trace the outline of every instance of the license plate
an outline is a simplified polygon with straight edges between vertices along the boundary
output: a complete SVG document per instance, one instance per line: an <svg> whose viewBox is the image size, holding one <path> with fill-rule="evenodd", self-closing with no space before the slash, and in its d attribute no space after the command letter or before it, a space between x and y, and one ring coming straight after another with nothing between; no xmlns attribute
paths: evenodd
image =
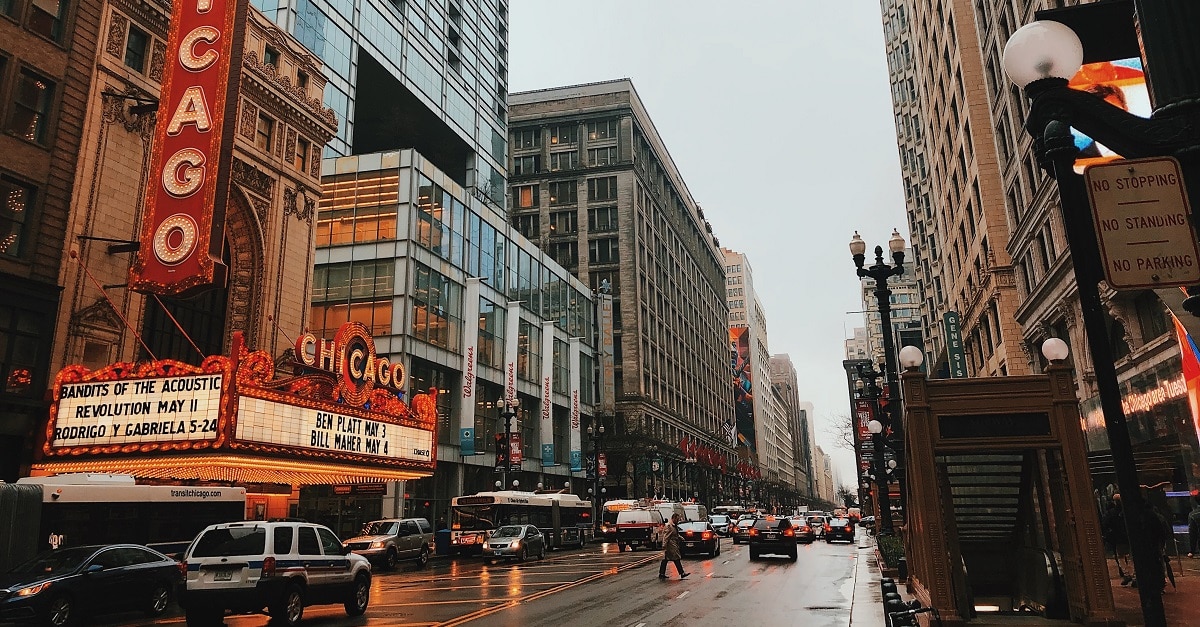
<svg viewBox="0 0 1200 627"><path fill-rule="evenodd" d="M640 543L640 541L634 540L629 542L630 545L639 545Z"/></svg>
<svg viewBox="0 0 1200 627"><path fill-rule="evenodd" d="M776 539L778 535L774 534L766 534L765 537L767 539Z"/></svg>
<svg viewBox="0 0 1200 627"><path fill-rule="evenodd" d="M689 548L697 546L695 542L687 542L686 545L686 547L690 547Z"/></svg>
<svg viewBox="0 0 1200 627"><path fill-rule="evenodd" d="M231 581L233 572L232 570L219 570L214 573L213 581Z"/></svg>

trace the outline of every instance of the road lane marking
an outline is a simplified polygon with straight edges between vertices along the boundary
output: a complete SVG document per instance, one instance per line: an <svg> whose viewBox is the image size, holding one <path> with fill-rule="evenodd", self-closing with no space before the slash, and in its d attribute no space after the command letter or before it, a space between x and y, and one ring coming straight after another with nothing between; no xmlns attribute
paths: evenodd
<svg viewBox="0 0 1200 627"><path fill-rule="evenodd" d="M677 596L676 599L681 599L688 595L691 591L684 591L684 592Z"/></svg>

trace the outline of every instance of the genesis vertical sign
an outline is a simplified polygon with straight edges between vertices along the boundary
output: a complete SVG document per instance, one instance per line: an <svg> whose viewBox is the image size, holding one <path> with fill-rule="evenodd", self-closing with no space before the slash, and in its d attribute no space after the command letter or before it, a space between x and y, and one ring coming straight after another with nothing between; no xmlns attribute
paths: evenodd
<svg viewBox="0 0 1200 627"><path fill-rule="evenodd" d="M222 262L225 213L232 159L233 126L236 116L247 9L246 0L177 0L173 6L158 119L153 142L142 223L141 244L128 281L133 290L164 295L181 295L224 284L227 271Z"/></svg>
<svg viewBox="0 0 1200 627"><path fill-rule="evenodd" d="M967 376L967 369L964 348L961 335L960 320L957 312L951 311L944 314L943 319L950 374L951 378L963 378Z"/></svg>

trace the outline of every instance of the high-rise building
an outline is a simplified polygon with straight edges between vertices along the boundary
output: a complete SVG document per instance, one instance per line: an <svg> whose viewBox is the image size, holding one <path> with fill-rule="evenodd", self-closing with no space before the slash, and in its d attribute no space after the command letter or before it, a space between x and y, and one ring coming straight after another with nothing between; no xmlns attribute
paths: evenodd
<svg viewBox="0 0 1200 627"><path fill-rule="evenodd" d="M58 279L64 259L67 216L71 207L74 179L100 25L99 2L11 0L0 4L0 115L0 199L0 349L0 471L0 480L12 481L25 472L32 455L33 435L49 411L45 393L52 377L51 355L61 291Z"/></svg>
<svg viewBox="0 0 1200 627"><path fill-rule="evenodd" d="M771 385L782 400L783 410L789 422L792 445L792 459L793 465L792 484L801 495L812 496L812 447L814 443L810 435L812 415L812 403L800 402L797 372L789 355L785 353L770 356Z"/></svg>
<svg viewBox="0 0 1200 627"><path fill-rule="evenodd" d="M1010 228L1005 202L1015 192L1002 184L994 141L1005 141L1021 123L1007 118L993 119L984 76L993 78L999 63L985 63L974 25L975 11L970 0L884 0L881 6L903 180L913 247L917 253L914 272L921 301L921 326L925 330L930 373L948 371L948 355L942 314L957 311L970 376L1030 373L1030 362L1021 345L1021 330L1014 320L1019 303L1009 246ZM1011 27L1015 20L1010 6L1004 19ZM1016 170L1035 169L1031 159Z"/></svg>
<svg viewBox="0 0 1200 627"><path fill-rule="evenodd" d="M729 362L724 260L704 214L692 196L631 82L626 79L511 94L509 101L511 134L510 223L594 290L612 292L613 312L615 414L605 440L609 453L608 497L689 494L730 495L734 489L733 400L728 375ZM712 451L691 465L683 443Z"/></svg>
<svg viewBox="0 0 1200 627"><path fill-rule="evenodd" d="M853 337L845 339L845 349L846 359L869 359L871 355L868 342L866 327L855 327L853 330Z"/></svg>
<svg viewBox="0 0 1200 627"><path fill-rule="evenodd" d="M506 107L508 68L508 0L448 0L444 2L361 0L306 0L281 4L265 0L251 2L323 61L328 81L323 101L337 113L338 132L325 149L326 157L412 148L453 181L495 208L504 208L506 164Z"/></svg>

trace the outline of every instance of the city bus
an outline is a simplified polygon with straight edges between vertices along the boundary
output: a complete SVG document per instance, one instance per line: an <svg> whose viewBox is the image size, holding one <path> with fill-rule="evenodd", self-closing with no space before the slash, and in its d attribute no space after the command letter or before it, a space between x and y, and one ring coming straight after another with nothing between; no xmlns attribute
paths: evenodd
<svg viewBox="0 0 1200 627"><path fill-rule="evenodd" d="M211 524L244 520L246 516L246 493L244 488L220 487L201 487L137 484L132 476L96 473L82 473L22 478L12 484L0 483L0 521L4 521L9 538L0 545L0 572L42 550L95 544L132 543L147 545L167 553L181 552L202 529Z"/></svg>
<svg viewBox="0 0 1200 627"><path fill-rule="evenodd" d="M451 552L481 554L483 542L495 528L508 524L533 524L546 536L547 548L582 547L586 544L585 529L591 527L591 503L573 494L561 493L540 493L513 491L496 491L452 498L450 523L451 535Z"/></svg>

